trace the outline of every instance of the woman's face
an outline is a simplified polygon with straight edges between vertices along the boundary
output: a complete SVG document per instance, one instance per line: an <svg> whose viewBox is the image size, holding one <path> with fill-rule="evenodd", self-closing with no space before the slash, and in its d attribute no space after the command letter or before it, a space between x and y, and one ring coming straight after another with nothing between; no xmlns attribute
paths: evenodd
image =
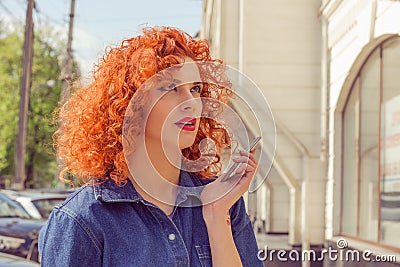
<svg viewBox="0 0 400 267"><path fill-rule="evenodd" d="M164 149L172 148L172 150L176 150L177 146L180 150L191 146L194 142L199 127L200 117L202 109L202 104L200 96L203 86L201 82L199 71L197 66L190 58L186 58L184 65L167 72L172 78L158 87L153 88L156 102L149 114L145 130L146 144L149 142L156 144L162 143Z"/></svg>

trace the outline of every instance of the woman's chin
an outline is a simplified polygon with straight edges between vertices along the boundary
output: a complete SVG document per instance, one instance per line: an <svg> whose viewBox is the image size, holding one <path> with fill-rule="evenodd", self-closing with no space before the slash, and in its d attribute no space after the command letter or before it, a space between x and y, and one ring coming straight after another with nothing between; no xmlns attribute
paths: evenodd
<svg viewBox="0 0 400 267"><path fill-rule="evenodd" d="M181 133L179 140L179 147L181 150L192 146L195 141L196 135L195 133L191 134L187 134L183 135Z"/></svg>
<svg viewBox="0 0 400 267"><path fill-rule="evenodd" d="M182 150L188 148L192 146L195 140L194 139L192 140L185 140L180 142L179 144L179 148Z"/></svg>

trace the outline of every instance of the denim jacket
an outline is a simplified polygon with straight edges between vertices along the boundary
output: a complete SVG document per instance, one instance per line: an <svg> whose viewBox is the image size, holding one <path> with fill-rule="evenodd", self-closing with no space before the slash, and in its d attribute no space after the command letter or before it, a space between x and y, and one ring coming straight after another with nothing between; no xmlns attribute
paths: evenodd
<svg viewBox="0 0 400 267"><path fill-rule="evenodd" d="M176 205L170 219L159 207L141 198L128 178L128 183L122 187L118 187L111 179L97 186L89 185L82 187L72 194L62 203L55 207L50 216L47 223L42 229L39 236L39 250L41 257L41 266L158 266L188 266L199 267L212 266L211 253L207 230L202 214L202 206L190 207ZM230 208L231 224L234 240L241 259L243 266L264 266L257 256L258 249L251 223L245 209L245 205L242 197ZM199 186L205 184L199 178L181 170L180 185L187 186ZM192 201L186 197L185 201Z"/></svg>

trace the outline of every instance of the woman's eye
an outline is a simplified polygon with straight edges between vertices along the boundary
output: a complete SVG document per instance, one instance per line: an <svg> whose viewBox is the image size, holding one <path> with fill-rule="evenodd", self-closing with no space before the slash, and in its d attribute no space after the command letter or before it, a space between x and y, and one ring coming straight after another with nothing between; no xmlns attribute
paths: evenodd
<svg viewBox="0 0 400 267"><path fill-rule="evenodd" d="M199 85L195 85L197 86L193 86L191 89L191 92L194 93L199 93L199 95L202 91L202 87Z"/></svg>
<svg viewBox="0 0 400 267"><path fill-rule="evenodd" d="M177 88L177 87L175 83L173 83L168 86L168 91L175 90L176 92Z"/></svg>
<svg viewBox="0 0 400 267"><path fill-rule="evenodd" d="M167 87L159 87L159 88L158 90L166 92L164 91L170 91L175 90L176 92L177 88L175 85L176 84L172 84Z"/></svg>

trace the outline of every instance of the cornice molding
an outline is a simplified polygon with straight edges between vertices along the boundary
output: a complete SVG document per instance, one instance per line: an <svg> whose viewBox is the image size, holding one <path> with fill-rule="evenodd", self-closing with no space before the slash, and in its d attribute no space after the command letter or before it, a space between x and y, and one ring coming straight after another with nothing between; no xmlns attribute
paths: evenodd
<svg viewBox="0 0 400 267"><path fill-rule="evenodd" d="M323 18L328 19L335 11L341 4L344 1L342 0L328 0L323 3L319 11L318 16Z"/></svg>

